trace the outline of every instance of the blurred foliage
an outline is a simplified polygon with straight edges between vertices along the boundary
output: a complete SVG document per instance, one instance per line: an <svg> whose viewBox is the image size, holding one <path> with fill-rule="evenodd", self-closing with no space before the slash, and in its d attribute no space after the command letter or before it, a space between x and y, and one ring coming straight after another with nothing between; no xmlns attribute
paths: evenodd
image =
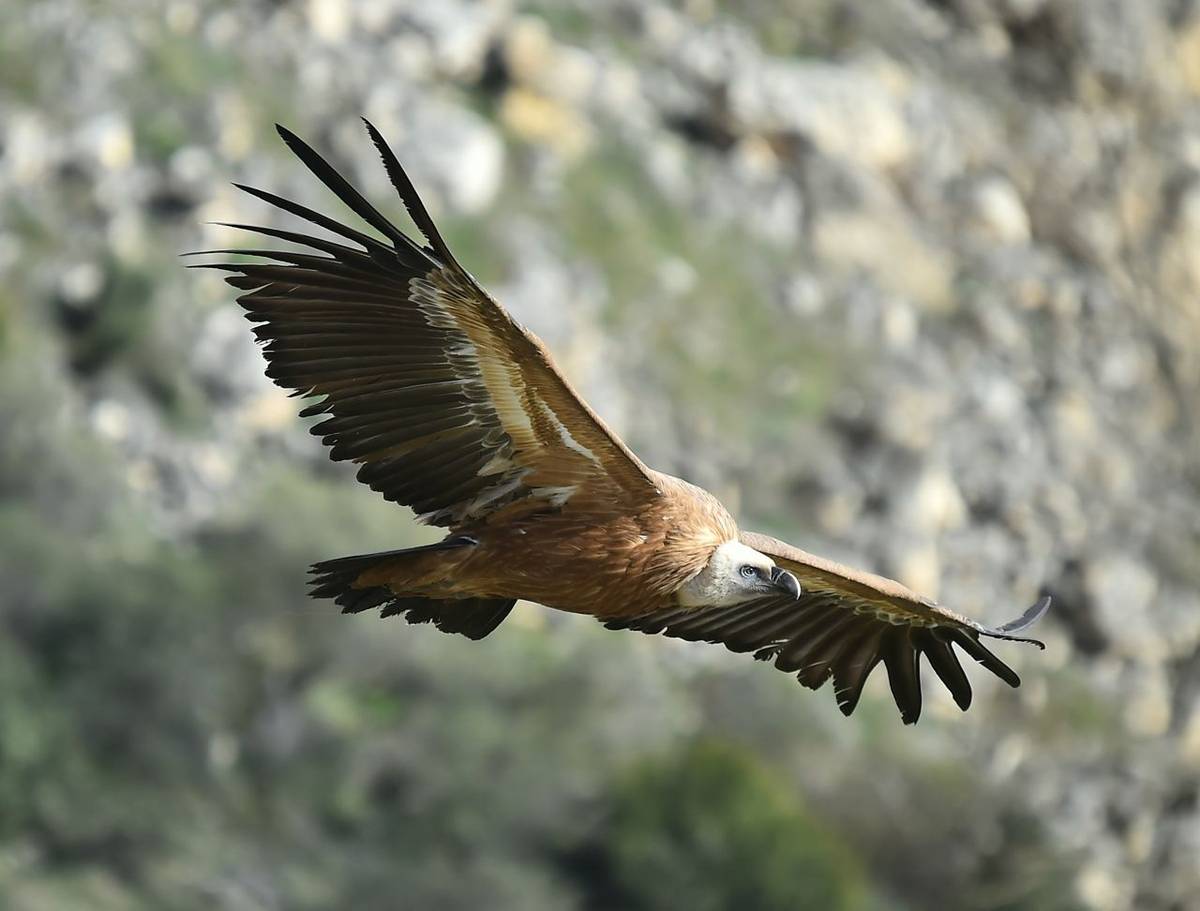
<svg viewBox="0 0 1200 911"><path fill-rule="evenodd" d="M721 742L699 742L663 759L647 761L616 785L610 838L615 876L630 898L621 907L650 909L680 907L695 909L755 908L764 911L847 911L863 907L864 872L848 847L791 797L785 783L771 775L745 753Z"/></svg>

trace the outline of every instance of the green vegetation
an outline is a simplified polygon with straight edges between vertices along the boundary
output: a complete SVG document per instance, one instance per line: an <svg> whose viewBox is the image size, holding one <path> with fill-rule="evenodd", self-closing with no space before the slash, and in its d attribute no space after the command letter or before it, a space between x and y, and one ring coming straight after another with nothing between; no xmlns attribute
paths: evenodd
<svg viewBox="0 0 1200 911"><path fill-rule="evenodd" d="M849 911L863 907L864 872L849 848L797 802L785 784L743 752L721 742L701 742L662 759L647 761L617 785L611 838L615 876L630 898L622 907L711 909L752 908L764 911Z"/></svg>

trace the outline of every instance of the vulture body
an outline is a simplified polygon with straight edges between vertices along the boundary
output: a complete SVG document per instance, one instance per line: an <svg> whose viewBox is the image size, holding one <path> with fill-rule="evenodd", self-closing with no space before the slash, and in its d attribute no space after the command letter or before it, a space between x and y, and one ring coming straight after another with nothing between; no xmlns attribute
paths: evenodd
<svg viewBox="0 0 1200 911"><path fill-rule="evenodd" d="M984 637L1038 643L1016 635L1046 612L1045 597L1012 623L992 629L944 608L891 580L850 569L766 536L745 532L711 493L645 466L571 388L539 340L510 317L453 257L392 151L369 122L366 128L424 244L402 233L307 144L281 126L282 139L320 180L384 239L366 234L272 193L238 187L343 239L335 240L268 227L230 225L307 248L304 252L209 251L254 256L266 261L205 263L200 267L224 270L264 347L270 378L297 394L321 398L300 413L324 418L313 427L336 459L359 463L358 479L449 533L443 541L424 547L324 561L313 566L312 596L333 599L347 613L373 609L478 639L497 628L518 598L601 619L607 626L722 644L772 662L815 690L832 677L838 705L847 716L855 709L868 675L882 661L904 722L916 722L921 710L920 658L923 654L963 710L971 703L971 688L954 649L962 650L1014 687L1020 680L982 641Z"/></svg>

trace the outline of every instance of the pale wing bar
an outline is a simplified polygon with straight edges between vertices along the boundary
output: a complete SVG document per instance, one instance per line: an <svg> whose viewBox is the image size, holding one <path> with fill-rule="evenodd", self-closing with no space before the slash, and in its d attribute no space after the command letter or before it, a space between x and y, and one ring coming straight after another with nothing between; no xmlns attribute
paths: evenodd
<svg viewBox="0 0 1200 911"><path fill-rule="evenodd" d="M605 488L610 498L635 487L641 496L655 492L648 472L573 394L540 347L457 265L400 165L375 129L367 126L401 198L430 244L421 247L393 225L307 144L281 126L278 132L308 168L352 210L389 240L390 245L284 198L246 186L240 189L358 245L353 246L300 233L250 225L233 226L302 245L323 254L245 250L210 251L261 257L269 262L226 262L200 265L233 273L225 280L245 293L238 297L265 348L269 377L296 394L325 396L301 415L330 415L311 429L332 449L331 458L361 463L357 478L392 500L412 507L426 523L455 526L480 519L509 504L527 499L535 509L559 505L585 480ZM604 462L576 439L588 440L608 458ZM545 479L571 481L549 486Z"/></svg>
<svg viewBox="0 0 1200 911"><path fill-rule="evenodd" d="M404 261L384 266L360 253L338 253L336 259L257 252L289 265L240 263L214 265L235 273L226 281L247 292L238 298L264 347L270 379L300 395L324 395L324 400L302 410L302 416L330 415L311 429L331 450L331 458L361 463L357 478L393 501L412 507L424 521L437 525L459 524L529 493L520 484L529 469L516 462L513 444L489 399L465 333L448 325L432 325L412 303Z"/></svg>

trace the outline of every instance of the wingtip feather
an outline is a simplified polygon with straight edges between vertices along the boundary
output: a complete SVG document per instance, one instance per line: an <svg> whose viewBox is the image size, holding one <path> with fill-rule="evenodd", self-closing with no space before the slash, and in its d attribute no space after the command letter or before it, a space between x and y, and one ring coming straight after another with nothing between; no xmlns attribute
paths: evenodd
<svg viewBox="0 0 1200 911"><path fill-rule="evenodd" d="M380 131L364 116L363 123L384 165L387 174L414 223L430 245L430 249L443 263L464 271L445 242L406 171Z"/></svg>
<svg viewBox="0 0 1200 911"><path fill-rule="evenodd" d="M1026 643L1034 645L1040 649L1045 650L1045 643L1037 639L1016 635L1032 627L1048 612L1051 604L1051 596L1044 595L1019 616L1013 620L994 628L988 627L981 627L978 631L983 635L993 638Z"/></svg>
<svg viewBox="0 0 1200 911"><path fill-rule="evenodd" d="M1000 626L999 631L1007 633L1015 633L1023 631L1038 622L1048 611L1051 605L1051 596L1047 594L1043 596L1016 619Z"/></svg>

